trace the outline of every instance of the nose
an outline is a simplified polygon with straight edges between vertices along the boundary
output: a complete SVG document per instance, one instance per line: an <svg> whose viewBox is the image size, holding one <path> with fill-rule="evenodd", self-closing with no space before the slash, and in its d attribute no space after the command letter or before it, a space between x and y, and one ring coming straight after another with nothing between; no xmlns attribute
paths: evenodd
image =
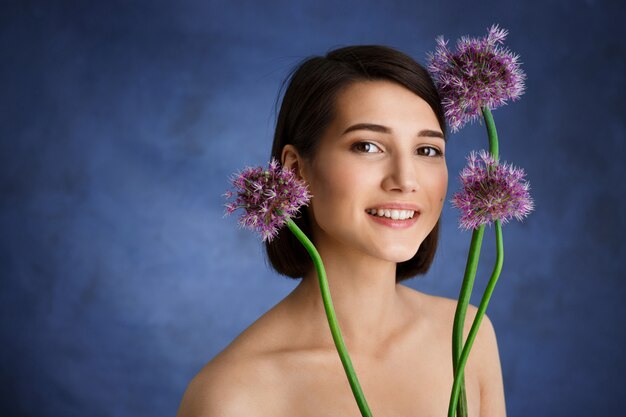
<svg viewBox="0 0 626 417"><path fill-rule="evenodd" d="M399 190L404 193L413 192L417 191L419 189L418 174L415 162L411 156L401 155L396 155L395 157L390 159L388 170L383 182L383 188L387 191Z"/></svg>

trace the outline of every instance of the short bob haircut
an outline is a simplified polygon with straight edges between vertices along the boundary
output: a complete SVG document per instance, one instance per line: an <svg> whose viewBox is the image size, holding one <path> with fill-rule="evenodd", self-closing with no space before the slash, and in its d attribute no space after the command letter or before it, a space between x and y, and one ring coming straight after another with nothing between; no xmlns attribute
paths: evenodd
<svg viewBox="0 0 626 417"><path fill-rule="evenodd" d="M358 45L344 47L330 51L326 55L306 58L294 67L281 85L281 91L289 80L282 102L276 125L271 156L280 162L283 146L292 144L302 158L309 162L313 160L319 140L335 116L335 102L338 94L350 84L361 81L386 80L400 84L426 101L435 113L445 137L447 138L445 117L438 92L428 71L407 55L392 48L378 45ZM265 242L266 252L272 268L280 274L296 279L304 276L314 266L309 254L304 247L288 228L284 227L270 242ZM437 247L439 228L439 219L432 231L424 240L413 258L397 264L396 273L396 282L425 274L432 263ZM311 237L310 216L308 206L300 208L300 215L293 219L306 235Z"/></svg>

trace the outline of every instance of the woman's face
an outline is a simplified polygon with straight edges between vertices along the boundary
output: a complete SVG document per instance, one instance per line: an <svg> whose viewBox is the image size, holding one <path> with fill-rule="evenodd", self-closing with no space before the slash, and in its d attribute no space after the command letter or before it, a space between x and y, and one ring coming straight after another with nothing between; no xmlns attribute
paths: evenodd
<svg viewBox="0 0 626 417"><path fill-rule="evenodd" d="M387 81L366 81L353 83L340 93L336 102L336 117L323 136L311 165L304 165L301 172L313 197L309 206L313 219L313 238L316 245L330 245L330 250L353 251L392 262L406 261L414 256L425 238L431 231L439 218L447 191L448 173L444 155L445 145L444 139L431 135L436 132L442 135L435 113L423 99L401 85ZM417 210L412 219L394 221L394 225L368 213L371 208L383 209L390 208L403 203L413 205Z"/></svg>

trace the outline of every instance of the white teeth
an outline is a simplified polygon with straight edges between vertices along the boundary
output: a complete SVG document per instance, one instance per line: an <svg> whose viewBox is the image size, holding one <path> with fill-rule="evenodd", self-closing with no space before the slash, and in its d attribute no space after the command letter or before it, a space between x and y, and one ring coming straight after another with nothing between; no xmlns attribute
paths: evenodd
<svg viewBox="0 0 626 417"><path fill-rule="evenodd" d="M394 220L399 220L397 219L403 220L409 218L413 218L414 214L414 210L407 210L385 209L370 209L367 213L381 217L385 216Z"/></svg>

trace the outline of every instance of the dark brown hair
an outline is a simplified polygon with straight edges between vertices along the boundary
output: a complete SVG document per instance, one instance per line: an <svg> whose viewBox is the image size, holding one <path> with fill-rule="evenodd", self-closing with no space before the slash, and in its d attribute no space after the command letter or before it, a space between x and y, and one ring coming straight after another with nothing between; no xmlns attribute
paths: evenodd
<svg viewBox="0 0 626 417"><path fill-rule="evenodd" d="M284 145L292 144L304 160L312 161L320 138L335 116L335 102L340 91L356 81L388 80L400 84L426 101L435 113L445 137L447 138L445 117L438 92L427 70L407 55L390 47L375 45L359 45L339 48L329 52L324 56L315 56L307 58L295 66L283 82L281 89L290 81L283 98L277 121L271 155L280 162ZM264 244L272 268L281 274L293 278L303 277L314 266L308 252L288 228L284 227L272 241ZM424 274L428 271L436 252L439 233L439 220L420 246L415 256L409 260L396 264L396 282ZM300 215L292 220L311 238L310 215L307 206L300 208Z"/></svg>

